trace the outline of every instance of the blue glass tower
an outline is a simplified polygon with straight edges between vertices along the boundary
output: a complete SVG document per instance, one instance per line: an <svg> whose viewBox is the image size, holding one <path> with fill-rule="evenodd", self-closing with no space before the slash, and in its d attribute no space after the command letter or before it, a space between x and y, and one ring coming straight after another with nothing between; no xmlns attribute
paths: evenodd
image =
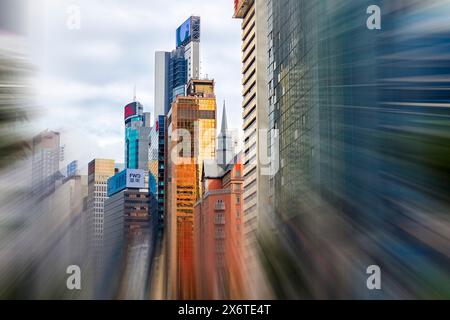
<svg viewBox="0 0 450 320"><path fill-rule="evenodd" d="M138 102L133 102L125 106L124 110L125 130L125 168L148 170L149 135L150 133L150 113L144 113L142 104Z"/></svg>
<svg viewBox="0 0 450 320"><path fill-rule="evenodd" d="M169 91L168 98L168 104L170 107L172 103L178 95L185 95L185 86L188 80L187 77L187 61L184 56L184 51L181 47L172 52L169 61L169 75L168 79L169 83L168 87Z"/></svg>

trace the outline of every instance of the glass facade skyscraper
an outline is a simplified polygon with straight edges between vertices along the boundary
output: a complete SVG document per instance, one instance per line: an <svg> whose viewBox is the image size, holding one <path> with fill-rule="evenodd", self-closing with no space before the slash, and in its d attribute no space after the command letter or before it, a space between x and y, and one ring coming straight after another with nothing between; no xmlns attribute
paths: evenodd
<svg viewBox="0 0 450 320"><path fill-rule="evenodd" d="M432 149L442 155L436 143L431 141L426 131L431 130L441 137L443 128L438 124L446 110L435 107L442 102L443 73L448 74L447 59L436 58L436 52L448 52L448 46L441 40L448 37L448 30L415 28L418 20L423 26L449 11L449 6L439 2L434 7L424 2L408 5L404 2L360 1L268 0L268 56L269 121L272 131L278 130L280 139L279 148L271 146L270 153L279 153L280 169L271 180L271 195L277 220L278 244L268 241L262 246L274 253L273 261L286 261L277 269L295 276L277 286L279 296L318 298L391 298L419 295L412 284L419 278L430 289L427 294L442 296L449 287L438 285L444 279L443 264L438 262L441 248L425 242L416 232L424 232L424 225L438 220L440 186L442 182L437 173L446 170L428 164L421 152ZM366 267L373 264L379 265L383 273L383 290L366 290ZM369 15L365 13L370 5L378 5L383 13L381 30L371 30L365 25ZM436 176L425 178L425 172L436 172ZM270 275L276 283L279 274ZM425 270L433 270L434 278ZM427 202L426 209L419 202ZM430 190L438 192L431 196ZM422 145L427 140L429 147Z"/></svg>
<svg viewBox="0 0 450 320"><path fill-rule="evenodd" d="M155 55L155 112L164 110L166 116L177 96L182 96L186 95L186 87L190 79L199 79L200 75L200 17L194 16L190 16L176 31L176 48L171 52L158 51ZM154 115L156 116L163 115L162 113Z"/></svg>
<svg viewBox="0 0 450 320"><path fill-rule="evenodd" d="M168 89L169 87L168 105L170 106L177 96L185 96L185 87L187 83L187 61L184 55L184 49L185 48L181 47L176 49L171 53L169 63L169 75L168 79L169 83Z"/></svg>
<svg viewBox="0 0 450 320"><path fill-rule="evenodd" d="M125 133L125 168L132 169L137 169L148 170L148 158L151 126L150 123L150 113L146 112L144 114L142 105L138 102L132 102L124 107Z"/></svg>
<svg viewBox="0 0 450 320"><path fill-rule="evenodd" d="M168 163L169 174L167 188L168 194L166 228L167 232L169 263L169 296L182 299L191 299L195 297L194 256L193 250L194 214L194 205L201 195L201 165L205 159L215 159L216 125L216 98L214 92L214 80L191 80L188 86L187 96L177 98L168 115L167 123L169 152ZM181 136L185 142L186 149L180 155L178 151L178 140Z"/></svg>

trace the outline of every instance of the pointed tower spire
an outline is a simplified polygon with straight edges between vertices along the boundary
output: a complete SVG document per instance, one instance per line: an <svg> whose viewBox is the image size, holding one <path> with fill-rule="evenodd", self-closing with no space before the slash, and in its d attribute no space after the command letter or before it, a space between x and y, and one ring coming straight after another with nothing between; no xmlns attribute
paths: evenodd
<svg viewBox="0 0 450 320"><path fill-rule="evenodd" d="M226 133L228 129L227 125L227 121L226 110L225 100L224 99L223 106L222 122L221 125L221 133Z"/></svg>
<svg viewBox="0 0 450 320"><path fill-rule="evenodd" d="M227 166L232 159L234 155L234 151L232 145L230 132L228 132L228 129L225 100L223 106L221 130L217 138L218 139L217 158L218 164L224 168Z"/></svg>

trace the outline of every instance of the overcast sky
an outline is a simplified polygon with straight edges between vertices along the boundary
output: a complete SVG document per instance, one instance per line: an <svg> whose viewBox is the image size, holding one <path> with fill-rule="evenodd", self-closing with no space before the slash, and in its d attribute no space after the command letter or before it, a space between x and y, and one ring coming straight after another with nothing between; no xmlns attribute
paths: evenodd
<svg viewBox="0 0 450 320"><path fill-rule="evenodd" d="M158 50L171 51L175 46L175 29L191 15L201 15L201 74L215 79L218 108L219 124L222 112L222 101L226 99L229 124L230 128L241 128L241 84L240 21L233 19L233 0L126 0L30 0L29 30L31 59L38 72L36 79L37 100L43 111L41 117L34 122L37 131L47 128L61 132L65 150L65 161L78 160L83 168L91 158L111 158L123 163L124 141L123 106L132 100L134 84L137 88L137 98L144 106L144 110L153 112L154 86L154 52ZM77 6L81 14L80 29L68 29L67 24L71 5Z"/></svg>

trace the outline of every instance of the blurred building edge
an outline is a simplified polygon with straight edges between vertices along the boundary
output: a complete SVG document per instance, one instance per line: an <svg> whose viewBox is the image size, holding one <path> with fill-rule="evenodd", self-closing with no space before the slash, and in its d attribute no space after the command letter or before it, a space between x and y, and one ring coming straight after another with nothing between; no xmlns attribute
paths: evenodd
<svg viewBox="0 0 450 320"><path fill-rule="evenodd" d="M56 182L59 172L60 148L60 133L48 130L45 130L33 138L32 143L32 182L31 193L34 200L39 201L48 196L55 191Z"/></svg>
<svg viewBox="0 0 450 320"><path fill-rule="evenodd" d="M25 49L26 47L25 37L18 33L18 28L8 15L12 17L20 14L14 10L10 9L17 9L12 1L0 2L0 120L0 169L17 163L17 161L22 160L29 156L31 140L29 136L27 122L33 114L31 98L30 81L33 70L33 68L27 57Z"/></svg>
<svg viewBox="0 0 450 320"><path fill-rule="evenodd" d="M332 0L317 1L313 0L289 1L267 0L268 12L269 65L268 70L270 129L279 134L279 149L275 148L271 152L278 152L281 164L271 183L270 195L273 200L277 226L277 241L264 239L262 256L278 298L315 299L381 299L448 298L450 293L449 250L450 244L448 218L449 206L449 106L448 102L449 74L448 17L450 6L449 1L370 1L384 10L382 31L365 28L361 14L367 9L367 3L360 1ZM368 290L366 268L374 263L382 269L382 290Z"/></svg>
<svg viewBox="0 0 450 320"><path fill-rule="evenodd" d="M218 148L216 152L216 159L204 160L202 167L202 193L200 198L194 206L194 244L197 299L246 299L245 291L243 254L243 236L242 212L243 178L242 153L235 155L232 149L232 140L227 130L226 113L224 105L221 130L218 139Z"/></svg>
<svg viewBox="0 0 450 320"><path fill-rule="evenodd" d="M5 0L0 2L0 116L1 120L0 131L0 169L6 166L14 164L17 161L29 156L31 140L27 131L26 121L30 119L34 112L30 87L30 79L34 69L28 58L26 50L27 46L25 34L25 23L27 19L27 12L26 7L28 4L26 0Z"/></svg>
<svg viewBox="0 0 450 320"><path fill-rule="evenodd" d="M85 267L88 262L86 253L87 245L87 231L84 218L87 210L87 198L88 188L87 177L76 174L57 180L57 187L55 191L51 196L53 199L53 223L61 220L60 227L55 233L61 236L60 241L49 247L54 249L61 248L50 254L55 255L55 261L61 260L60 268L64 270L67 266L72 265L80 266L82 270L86 270ZM89 298L87 291L81 292L67 292L61 298L69 298L78 297ZM88 283L84 280L83 285Z"/></svg>

